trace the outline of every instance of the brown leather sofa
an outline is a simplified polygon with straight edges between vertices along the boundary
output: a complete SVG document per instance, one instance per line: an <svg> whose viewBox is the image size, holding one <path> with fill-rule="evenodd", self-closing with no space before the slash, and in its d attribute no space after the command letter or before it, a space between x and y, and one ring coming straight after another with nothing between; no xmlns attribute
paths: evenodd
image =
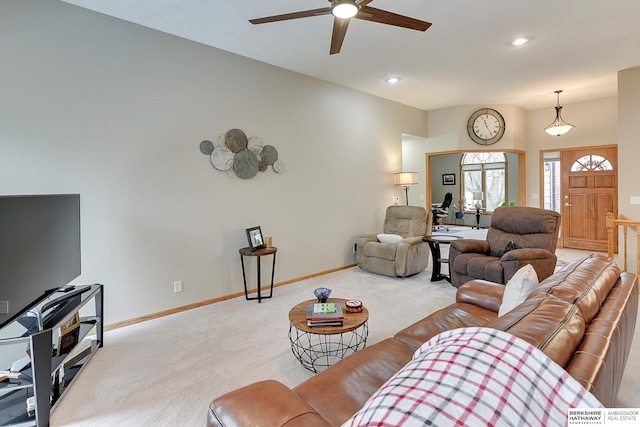
<svg viewBox="0 0 640 427"><path fill-rule="evenodd" d="M288 426L293 427L338 426L360 409L371 395L408 362L417 348L429 339L441 332L461 327L482 326L503 330L523 339L540 349L588 389L607 407L614 406L632 341L638 309L638 285L636 275L629 273L621 273L617 265L603 255L594 254L569 264L539 284L522 304L501 317L497 316L505 286L487 281L475 280L465 284L458 289L455 303L426 317L389 338L350 356L292 389L272 380L258 382L225 394L213 400L209 407L207 426Z"/></svg>

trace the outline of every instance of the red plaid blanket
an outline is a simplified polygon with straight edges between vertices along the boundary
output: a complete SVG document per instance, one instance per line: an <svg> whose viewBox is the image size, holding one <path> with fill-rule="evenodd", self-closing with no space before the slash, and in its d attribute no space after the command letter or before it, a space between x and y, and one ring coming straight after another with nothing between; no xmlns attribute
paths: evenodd
<svg viewBox="0 0 640 427"><path fill-rule="evenodd" d="M567 424L567 409L577 407L600 408L601 403L558 365L542 352L525 341L505 332L492 329L475 327L452 330L434 337L417 350L411 362L386 382L344 426L563 426Z"/></svg>

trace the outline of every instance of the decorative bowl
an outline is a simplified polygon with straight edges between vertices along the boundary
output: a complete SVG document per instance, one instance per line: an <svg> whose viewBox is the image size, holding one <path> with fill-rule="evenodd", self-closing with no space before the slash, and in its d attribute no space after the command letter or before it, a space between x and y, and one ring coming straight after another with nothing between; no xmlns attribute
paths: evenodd
<svg viewBox="0 0 640 427"><path fill-rule="evenodd" d="M318 302L321 303L326 303L332 291L331 289L322 287L323 288L318 288L314 290L314 295L318 298Z"/></svg>
<svg viewBox="0 0 640 427"><path fill-rule="evenodd" d="M345 302L345 308L347 312L355 313L362 312L363 310L363 305L361 301L357 300L349 300Z"/></svg>

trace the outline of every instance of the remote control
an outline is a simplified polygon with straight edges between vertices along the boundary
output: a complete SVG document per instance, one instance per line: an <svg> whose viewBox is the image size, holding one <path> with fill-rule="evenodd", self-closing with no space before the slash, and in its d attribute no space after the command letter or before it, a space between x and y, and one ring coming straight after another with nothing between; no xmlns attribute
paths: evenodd
<svg viewBox="0 0 640 427"><path fill-rule="evenodd" d="M57 290L60 292L66 292L64 293L71 291L75 289L75 286L73 285L69 285L62 287Z"/></svg>

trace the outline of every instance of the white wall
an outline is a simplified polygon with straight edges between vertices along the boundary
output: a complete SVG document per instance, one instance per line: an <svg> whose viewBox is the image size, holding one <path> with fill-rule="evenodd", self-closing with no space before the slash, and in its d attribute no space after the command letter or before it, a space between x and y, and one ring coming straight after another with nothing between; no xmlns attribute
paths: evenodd
<svg viewBox="0 0 640 427"><path fill-rule="evenodd" d="M243 290L238 249L247 245L244 228L260 225L265 235L272 235L278 250L276 283L354 263L351 247L357 235L380 230L385 208L400 190L392 185L392 174L401 168L401 133L426 136L427 113L294 73L59 2L28 0L5 0L0 3L0 49L2 53L0 125L0 194L80 193L82 202L82 283L99 282L106 284L106 322L111 323ZM286 169L281 175L269 170L249 180L233 179L214 169L198 148L202 139L214 139L233 127L276 147ZM172 283L183 279L184 291L174 295Z"/></svg>
<svg viewBox="0 0 640 427"><path fill-rule="evenodd" d="M634 68L618 72L618 88L619 92L618 103L619 114L618 118L619 140L618 162L621 173L618 180L619 191L618 204L619 212L635 220L640 220L640 205L630 205L630 196L640 197L638 160L640 157L638 124L640 117L640 68ZM629 271L637 271L637 245L637 231L630 230L628 237ZM622 237L620 241L622 245Z"/></svg>

